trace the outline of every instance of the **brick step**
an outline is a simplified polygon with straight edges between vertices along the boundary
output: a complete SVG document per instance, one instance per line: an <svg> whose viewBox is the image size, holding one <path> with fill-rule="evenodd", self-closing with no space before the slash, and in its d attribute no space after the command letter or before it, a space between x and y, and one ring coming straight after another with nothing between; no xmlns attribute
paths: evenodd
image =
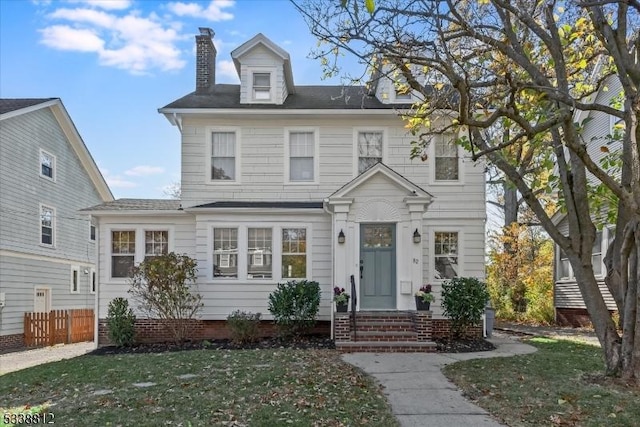
<svg viewBox="0 0 640 427"><path fill-rule="evenodd" d="M368 341L387 341L385 342L394 341L417 341L417 333L415 332L377 331L358 331L356 335L351 331L351 338L352 342L355 338L359 340Z"/></svg>
<svg viewBox="0 0 640 427"><path fill-rule="evenodd" d="M356 352L436 352L436 344L430 341L424 342L398 341L391 342L369 341L360 341L356 342L336 342L336 349L341 352L345 353Z"/></svg>
<svg viewBox="0 0 640 427"><path fill-rule="evenodd" d="M397 323L375 322L368 323L356 323L356 331L380 331L411 332L415 332L415 327L413 323Z"/></svg>

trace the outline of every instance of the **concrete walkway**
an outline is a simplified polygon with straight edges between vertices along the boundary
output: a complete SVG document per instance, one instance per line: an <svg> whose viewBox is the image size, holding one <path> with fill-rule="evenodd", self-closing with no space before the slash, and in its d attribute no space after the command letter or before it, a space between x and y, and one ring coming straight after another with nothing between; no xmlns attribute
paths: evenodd
<svg viewBox="0 0 640 427"><path fill-rule="evenodd" d="M426 427L431 426L464 427L468 426L481 427L498 427L502 426L483 409L471 403L462 395L461 391L442 374L441 370L443 366L463 360L498 357L507 357L536 352L535 347L523 343L504 334L494 331L493 338L489 339L497 348L493 351L470 353L353 353L342 356L345 361L358 367L374 377L383 387L394 414L402 427Z"/></svg>
<svg viewBox="0 0 640 427"><path fill-rule="evenodd" d="M96 345L92 342L84 342L73 344L63 344L47 347L23 351L19 351L0 355L0 375L55 361L72 358L85 354L94 350Z"/></svg>

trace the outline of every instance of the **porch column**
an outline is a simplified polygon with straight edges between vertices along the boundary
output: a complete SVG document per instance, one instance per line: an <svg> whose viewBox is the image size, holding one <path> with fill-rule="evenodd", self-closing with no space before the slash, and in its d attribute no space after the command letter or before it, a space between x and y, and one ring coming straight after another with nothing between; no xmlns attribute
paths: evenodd
<svg viewBox="0 0 640 427"><path fill-rule="evenodd" d="M423 249L427 242L426 236L423 235L423 215L427 207L431 202L431 197L426 197L415 196L409 197L404 200L408 207L410 216L410 231L412 242L410 254L411 260L411 270L412 290L411 297L413 300L413 295L423 285ZM420 235L420 243L413 243L413 234L417 231Z"/></svg>
<svg viewBox="0 0 640 427"><path fill-rule="evenodd" d="M344 287L350 294L350 287L349 276L347 266L349 255L347 248L351 247L355 237L351 232L348 226L348 214L350 210L350 206L353 200L338 200L329 202L333 209L334 231L334 235L332 236L333 248L334 271L333 286ZM337 239L341 231L345 236L345 243L339 243Z"/></svg>

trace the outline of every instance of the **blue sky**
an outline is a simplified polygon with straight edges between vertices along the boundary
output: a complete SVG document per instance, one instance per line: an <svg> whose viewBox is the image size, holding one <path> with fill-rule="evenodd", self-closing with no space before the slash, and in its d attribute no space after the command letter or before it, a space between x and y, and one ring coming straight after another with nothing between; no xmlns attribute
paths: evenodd
<svg viewBox="0 0 640 427"><path fill-rule="evenodd" d="M116 198L166 198L166 187L180 180L180 134L156 109L193 91L195 86L194 39L199 27L214 28L217 51L216 78L217 83L237 83L238 79L230 58L230 51L261 32L291 54L295 84L331 84L339 80L323 80L319 61L306 58L316 43L301 15L286 0L217 0L211 1L98 0L0 0L0 98L33 98L60 97Z"/></svg>

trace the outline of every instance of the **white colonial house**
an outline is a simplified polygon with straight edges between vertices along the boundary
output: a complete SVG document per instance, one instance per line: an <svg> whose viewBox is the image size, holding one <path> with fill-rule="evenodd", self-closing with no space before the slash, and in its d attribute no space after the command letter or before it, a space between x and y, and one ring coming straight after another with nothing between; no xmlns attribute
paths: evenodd
<svg viewBox="0 0 640 427"><path fill-rule="evenodd" d="M60 99L49 98L45 99L0 99L0 350L24 346L24 312L47 312L51 310L93 308L95 304L96 271L95 260L97 240L96 225L88 214L78 212L81 208L113 200L111 193Z"/></svg>
<svg viewBox="0 0 640 427"><path fill-rule="evenodd" d="M582 326L590 323L590 319L568 258L560 248L556 246L554 301L557 323L575 326ZM584 124L582 136L590 156L598 165L605 156L622 150L621 141L614 141L611 137L614 133L614 127L621 121L616 117L602 112L592 111L577 111L574 122ZM592 262L595 275L606 304L610 311L617 310L615 302L604 282L606 271L603 260L609 245L615 237L615 224L606 224L597 231L592 251ZM622 88L620 81L615 77L610 77L598 92L588 101L610 106L612 99L618 95ZM558 213L553 219L557 222L560 230L565 235L569 235L569 225L564 214ZM599 182L593 175L589 174L588 179L594 185ZM593 216L605 217L594 211ZM599 65L594 72L599 72Z"/></svg>
<svg viewBox="0 0 640 427"><path fill-rule="evenodd" d="M210 29L202 28L197 36L196 90L158 110L181 134L181 200L117 200L88 209L100 223L99 284L99 319L105 319L108 304L113 298L127 295L127 270L146 257L169 251L187 254L198 261L198 291L204 296L203 322L223 321L235 309L260 313L269 320L268 297L279 281L304 278L319 282L322 290L320 320L332 320L332 287L350 288L350 276L355 278L358 312L378 311L395 313L415 310L414 293L425 283L433 284L437 299L442 281L459 275L484 278L485 206L484 166L473 162L453 141L454 135L445 136L430 144L427 162L410 159L410 137L398 112L409 108L413 96L397 94L390 81L381 80L370 88L358 86L295 86L289 54L260 33L230 53L241 84L215 84L215 50ZM432 306L433 318L443 318L438 298Z"/></svg>

